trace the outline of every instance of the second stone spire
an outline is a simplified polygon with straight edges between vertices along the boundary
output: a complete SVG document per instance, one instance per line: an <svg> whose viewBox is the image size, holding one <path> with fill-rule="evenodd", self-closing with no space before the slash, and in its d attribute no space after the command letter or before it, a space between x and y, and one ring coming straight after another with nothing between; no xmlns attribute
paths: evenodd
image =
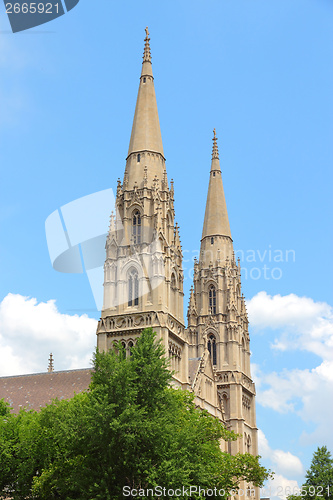
<svg viewBox="0 0 333 500"><path fill-rule="evenodd" d="M200 259L202 264L207 265L211 262L215 262L217 258L225 261L226 257L231 258L233 250L231 234L225 197L224 192L220 165L219 154L215 128L214 130L212 156L209 185L205 213L201 244L201 254Z"/></svg>

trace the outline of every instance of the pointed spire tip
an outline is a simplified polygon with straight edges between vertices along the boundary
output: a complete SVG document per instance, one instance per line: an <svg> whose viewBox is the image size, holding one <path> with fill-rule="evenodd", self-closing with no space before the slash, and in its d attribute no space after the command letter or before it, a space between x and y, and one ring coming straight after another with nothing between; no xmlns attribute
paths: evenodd
<svg viewBox="0 0 333 500"><path fill-rule="evenodd" d="M149 31L147 26L145 29L146 35L145 40L145 44L143 58L143 62L150 62L151 64L151 55L150 44Z"/></svg>
<svg viewBox="0 0 333 500"><path fill-rule="evenodd" d="M217 142L216 129L214 128L213 130L214 136L212 140L213 140L213 144L212 159L219 159L219 154Z"/></svg>

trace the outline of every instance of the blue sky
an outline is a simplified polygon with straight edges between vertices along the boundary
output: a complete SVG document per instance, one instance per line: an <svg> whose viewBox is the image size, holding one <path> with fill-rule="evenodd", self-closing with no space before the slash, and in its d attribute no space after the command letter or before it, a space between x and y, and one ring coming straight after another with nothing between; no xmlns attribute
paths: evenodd
<svg viewBox="0 0 333 500"><path fill-rule="evenodd" d="M95 319L99 317L86 274L63 274L52 269L45 237L45 221L50 214L71 201L108 188L116 189L117 178L123 176L140 73L145 25L150 29L155 83L168 176L175 181L176 212L184 252L185 302L187 306L193 257L199 248L209 176L213 127L217 129L224 186L235 249L239 251L243 273L242 289L247 299L251 326L251 349L258 394L257 417L263 462L277 471L276 485L293 486L301 483L316 445L328 444L330 411L327 391L332 391L332 361L329 354L332 344L332 231L330 222L332 210L333 64L333 6L329 0L218 0L214 1L122 2L81 0L71 12L45 25L26 32L12 34L2 3L0 14L0 375L45 370L49 352L54 350L57 369L87 366L94 343ZM69 340L73 348L65 355Z"/></svg>

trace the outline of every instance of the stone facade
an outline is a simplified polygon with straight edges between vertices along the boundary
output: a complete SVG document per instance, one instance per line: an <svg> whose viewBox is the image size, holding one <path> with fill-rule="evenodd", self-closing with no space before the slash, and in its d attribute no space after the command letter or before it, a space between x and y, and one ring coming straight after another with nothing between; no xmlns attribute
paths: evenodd
<svg viewBox="0 0 333 500"><path fill-rule="evenodd" d="M116 340L122 342L128 355L143 329L151 325L171 359L175 385L194 392L196 404L224 422L227 427L242 435L242 439L223 445L225 450L233 454L240 452L258 453L255 408L255 387L251 378L248 321L244 297L241 292L241 266L235 259L223 187L216 134L214 130L210 178L199 260L194 264L194 280L188 307L188 328L185 327L183 315L183 286L182 253L178 226L175 220L173 183L168 183L154 87L148 32L146 28L145 47L137 101L123 182L118 180L115 212L111 214L109 231L106 244L106 258L104 272L104 303L97 331L97 343L100 350L112 349Z"/></svg>

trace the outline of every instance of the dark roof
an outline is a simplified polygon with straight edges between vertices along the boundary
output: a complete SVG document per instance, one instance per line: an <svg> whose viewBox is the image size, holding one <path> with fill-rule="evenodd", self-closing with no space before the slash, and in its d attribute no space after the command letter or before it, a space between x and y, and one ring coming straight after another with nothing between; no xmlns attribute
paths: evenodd
<svg viewBox="0 0 333 500"><path fill-rule="evenodd" d="M191 358L188 360L189 370L189 379L191 384L193 384L196 374L197 373L201 358L202 357L198 357L196 358Z"/></svg>
<svg viewBox="0 0 333 500"><path fill-rule="evenodd" d="M30 409L38 410L42 407L52 402L53 399L58 398L59 400L72 398L74 394L87 390L91 380L91 369L80 369L74 370L42 373L38 374L4 377L0 377L0 399L4 398L10 405L16 413L23 407Z"/></svg>

